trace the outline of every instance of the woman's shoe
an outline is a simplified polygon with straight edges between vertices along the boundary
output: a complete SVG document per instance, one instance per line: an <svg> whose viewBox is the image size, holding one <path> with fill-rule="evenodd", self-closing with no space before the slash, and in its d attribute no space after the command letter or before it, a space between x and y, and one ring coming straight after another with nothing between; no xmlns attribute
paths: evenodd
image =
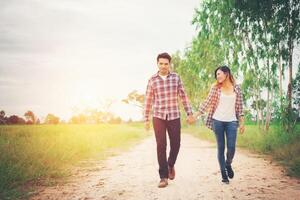
<svg viewBox="0 0 300 200"><path fill-rule="evenodd" d="M234 176L234 172L231 166L232 165L227 165L229 166L226 166L228 176L231 180Z"/></svg>
<svg viewBox="0 0 300 200"><path fill-rule="evenodd" d="M222 171L221 172L222 178L222 182L228 184L229 184L229 181L228 176L226 170Z"/></svg>

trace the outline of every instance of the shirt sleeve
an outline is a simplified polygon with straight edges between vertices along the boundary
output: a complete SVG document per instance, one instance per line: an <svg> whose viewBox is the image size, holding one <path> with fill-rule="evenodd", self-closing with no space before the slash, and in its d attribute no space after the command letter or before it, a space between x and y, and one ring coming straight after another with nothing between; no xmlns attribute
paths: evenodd
<svg viewBox="0 0 300 200"><path fill-rule="evenodd" d="M178 88L178 92L184 107L185 111L186 112L188 116L193 114L192 111L192 109L188 98L184 89L184 87L181 81L180 77L179 76Z"/></svg>
<svg viewBox="0 0 300 200"><path fill-rule="evenodd" d="M216 93L216 90L214 86L212 86L208 95L204 102L201 104L200 104L199 108L199 112L202 114L206 112L209 107L210 107L212 103L213 97Z"/></svg>
<svg viewBox="0 0 300 200"><path fill-rule="evenodd" d="M149 121L150 112L152 107L153 94L153 90L151 82L151 80L149 80L148 83L145 96L144 113L144 119L145 121Z"/></svg>

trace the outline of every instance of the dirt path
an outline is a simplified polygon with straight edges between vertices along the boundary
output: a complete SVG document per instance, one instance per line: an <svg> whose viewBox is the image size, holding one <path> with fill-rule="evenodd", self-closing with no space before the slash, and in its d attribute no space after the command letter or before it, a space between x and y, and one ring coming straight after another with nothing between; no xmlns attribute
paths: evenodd
<svg viewBox="0 0 300 200"><path fill-rule="evenodd" d="M169 182L169 186L163 189L157 188L159 179L157 171L158 166L156 158L156 150L154 137L147 138L139 144L133 147L128 151L112 157L103 162L95 161L86 161L86 164L78 169L67 184L54 187L48 187L41 190L37 195L32 198L34 200L40 199L79 200L86 200L95 199L104 200L123 199L142 200L146 199L183 200L206 199L206 200L219 199L286 199L291 200L300 198L300 180L295 179L285 176L282 168L272 163L267 158L238 149L236 155L233 166L236 175L229 185L221 184L216 155L216 147L211 143L203 141L183 133L181 148L176 165L175 164L177 174L175 180Z"/></svg>

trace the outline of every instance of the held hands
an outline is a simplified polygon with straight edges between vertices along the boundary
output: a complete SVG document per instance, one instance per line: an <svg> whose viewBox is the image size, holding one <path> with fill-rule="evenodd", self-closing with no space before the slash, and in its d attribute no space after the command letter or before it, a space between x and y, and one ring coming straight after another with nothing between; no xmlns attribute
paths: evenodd
<svg viewBox="0 0 300 200"><path fill-rule="evenodd" d="M200 112L197 112L192 115L189 115L187 118L187 123L191 125L192 124L193 124L197 121L198 117L202 115Z"/></svg>
<svg viewBox="0 0 300 200"><path fill-rule="evenodd" d="M196 121L196 117L193 115L189 115L187 118L187 123L190 124L190 125L195 123Z"/></svg>

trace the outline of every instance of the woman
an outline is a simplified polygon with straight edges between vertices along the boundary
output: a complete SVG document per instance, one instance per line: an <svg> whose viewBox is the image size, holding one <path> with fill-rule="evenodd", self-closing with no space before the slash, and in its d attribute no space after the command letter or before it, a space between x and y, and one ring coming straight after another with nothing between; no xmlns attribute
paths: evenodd
<svg viewBox="0 0 300 200"><path fill-rule="evenodd" d="M207 126L214 131L216 138L218 150L218 159L220 167L222 178L222 182L229 184L229 178L234 178L234 172L231 165L235 152L237 129L239 127L241 135L244 131L243 104L242 93L240 87L235 82L230 70L227 66L219 66L215 71L215 79L218 81L212 86L208 96L205 101L201 105L199 111L193 116L197 119L199 115L201 115L208 110L209 111L206 123ZM224 156L225 144L225 137L226 139L227 146L226 161Z"/></svg>

